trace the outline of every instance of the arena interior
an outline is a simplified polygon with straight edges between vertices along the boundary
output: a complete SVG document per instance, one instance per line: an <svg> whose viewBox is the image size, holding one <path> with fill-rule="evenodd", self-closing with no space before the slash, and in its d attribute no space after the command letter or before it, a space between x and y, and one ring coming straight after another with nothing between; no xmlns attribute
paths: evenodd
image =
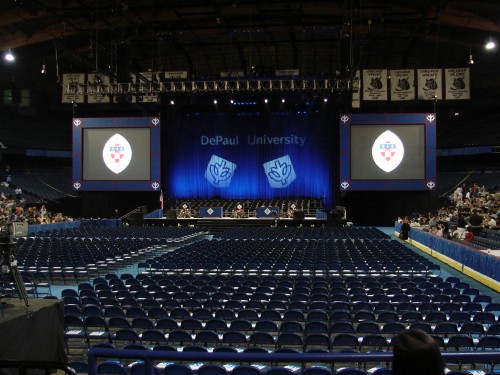
<svg viewBox="0 0 500 375"><path fill-rule="evenodd" d="M500 374L500 157L500 59L500 4L494 0L385 1L375 0L283 1L216 0L212 1L108 0L94 1L17 0L0 3L0 90L0 246L2 253L0 296L0 367L2 371L137 375L379 375L392 373L393 339L413 328L432 336L444 360L439 374Z"/></svg>

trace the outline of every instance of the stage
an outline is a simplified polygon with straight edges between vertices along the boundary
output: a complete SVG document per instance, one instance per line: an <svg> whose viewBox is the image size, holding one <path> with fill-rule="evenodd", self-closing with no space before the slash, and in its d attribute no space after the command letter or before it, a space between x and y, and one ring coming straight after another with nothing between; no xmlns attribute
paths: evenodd
<svg viewBox="0 0 500 375"><path fill-rule="evenodd" d="M256 217L238 218L222 217L224 218L171 218L164 217L158 218L144 219L143 223L147 225L164 226L190 226L207 228L212 231L220 231L232 228L245 227L299 227L301 226L320 227L328 225L334 225L326 220L328 219L320 219L313 217L306 217L302 219L284 218L260 218Z"/></svg>

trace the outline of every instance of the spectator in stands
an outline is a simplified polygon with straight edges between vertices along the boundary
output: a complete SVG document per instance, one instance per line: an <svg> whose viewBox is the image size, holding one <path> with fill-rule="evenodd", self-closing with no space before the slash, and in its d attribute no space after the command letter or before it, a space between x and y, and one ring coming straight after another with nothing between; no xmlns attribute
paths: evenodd
<svg viewBox="0 0 500 375"><path fill-rule="evenodd" d="M465 234L464 239L465 242L472 242L474 238L474 233L470 227L469 225Z"/></svg>
<svg viewBox="0 0 500 375"><path fill-rule="evenodd" d="M5 181L4 187L5 186L9 187L8 186L12 183L12 178L10 174L7 174Z"/></svg>
<svg viewBox="0 0 500 375"><path fill-rule="evenodd" d="M44 205L43 204L40 208L40 216L42 219L46 216L47 212L46 206Z"/></svg>
<svg viewBox="0 0 500 375"><path fill-rule="evenodd" d="M465 218L462 212L458 213L457 225L456 229L453 232L451 236L455 238L462 239L464 239L466 231L466 223Z"/></svg>
<svg viewBox="0 0 500 375"><path fill-rule="evenodd" d="M460 199L461 201L463 197L463 193L462 186L461 188L460 186L456 188L453 194L453 200L455 203L459 201Z"/></svg>
<svg viewBox="0 0 500 375"><path fill-rule="evenodd" d="M409 236L409 233L411 228L409 218L406 216L403 220L403 222L400 230L400 234L399 238L403 240L408 240Z"/></svg>
<svg viewBox="0 0 500 375"><path fill-rule="evenodd" d="M474 234L474 235L478 235L481 233L482 229L483 218L479 213L478 209L473 209L471 214L469 218L469 226Z"/></svg>
<svg viewBox="0 0 500 375"><path fill-rule="evenodd" d="M495 221L496 216L495 214L491 215L487 214L489 215L486 215L484 220L483 225L485 228L494 229L496 229L497 224L496 219Z"/></svg>
<svg viewBox="0 0 500 375"><path fill-rule="evenodd" d="M15 191L16 199L17 201L21 201L23 199L22 194L23 193L21 188L19 187L20 186L16 187Z"/></svg>
<svg viewBox="0 0 500 375"><path fill-rule="evenodd" d="M431 336L418 329L408 329L399 334L392 340L393 350L393 354L392 375L444 375L445 368L445 364L441 356L440 350L435 341Z"/></svg>

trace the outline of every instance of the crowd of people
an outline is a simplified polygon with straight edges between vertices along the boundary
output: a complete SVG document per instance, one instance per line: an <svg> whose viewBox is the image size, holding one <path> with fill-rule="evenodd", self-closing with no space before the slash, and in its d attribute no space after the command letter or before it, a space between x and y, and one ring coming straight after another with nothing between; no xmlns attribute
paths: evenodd
<svg viewBox="0 0 500 375"><path fill-rule="evenodd" d="M426 231L434 235L450 239L455 238L468 242L472 242L475 236L480 235L484 228L495 230L500 230L500 222L498 218L500 214L500 190L492 191L474 182L469 188L462 186L457 187L449 198L446 205L435 212L430 212L426 214L415 212L408 216L398 218L398 222L402 223L401 238L407 240L409 229L414 228Z"/></svg>
<svg viewBox="0 0 500 375"><path fill-rule="evenodd" d="M45 207L45 205L37 206L27 206L23 199L18 200L14 198L8 197L2 192L0 195L0 224L15 222L26 222L33 225L40 224L47 224L71 221L74 219L61 213L52 212Z"/></svg>

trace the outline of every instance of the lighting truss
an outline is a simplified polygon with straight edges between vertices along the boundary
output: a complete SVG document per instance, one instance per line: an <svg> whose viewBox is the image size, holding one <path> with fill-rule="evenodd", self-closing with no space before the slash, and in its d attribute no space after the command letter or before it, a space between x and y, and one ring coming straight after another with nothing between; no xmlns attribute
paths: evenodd
<svg viewBox="0 0 500 375"><path fill-rule="evenodd" d="M310 92L358 92L360 87L360 81L354 78L325 78L303 79L290 78L290 79L263 78L261 79L230 79L191 81L184 80L180 81L125 83L94 84L96 83L79 84L71 83L64 86L64 90L66 94L80 95L144 95L153 96L162 94L191 93L224 93L265 92L269 93L276 92L291 92L295 91Z"/></svg>

